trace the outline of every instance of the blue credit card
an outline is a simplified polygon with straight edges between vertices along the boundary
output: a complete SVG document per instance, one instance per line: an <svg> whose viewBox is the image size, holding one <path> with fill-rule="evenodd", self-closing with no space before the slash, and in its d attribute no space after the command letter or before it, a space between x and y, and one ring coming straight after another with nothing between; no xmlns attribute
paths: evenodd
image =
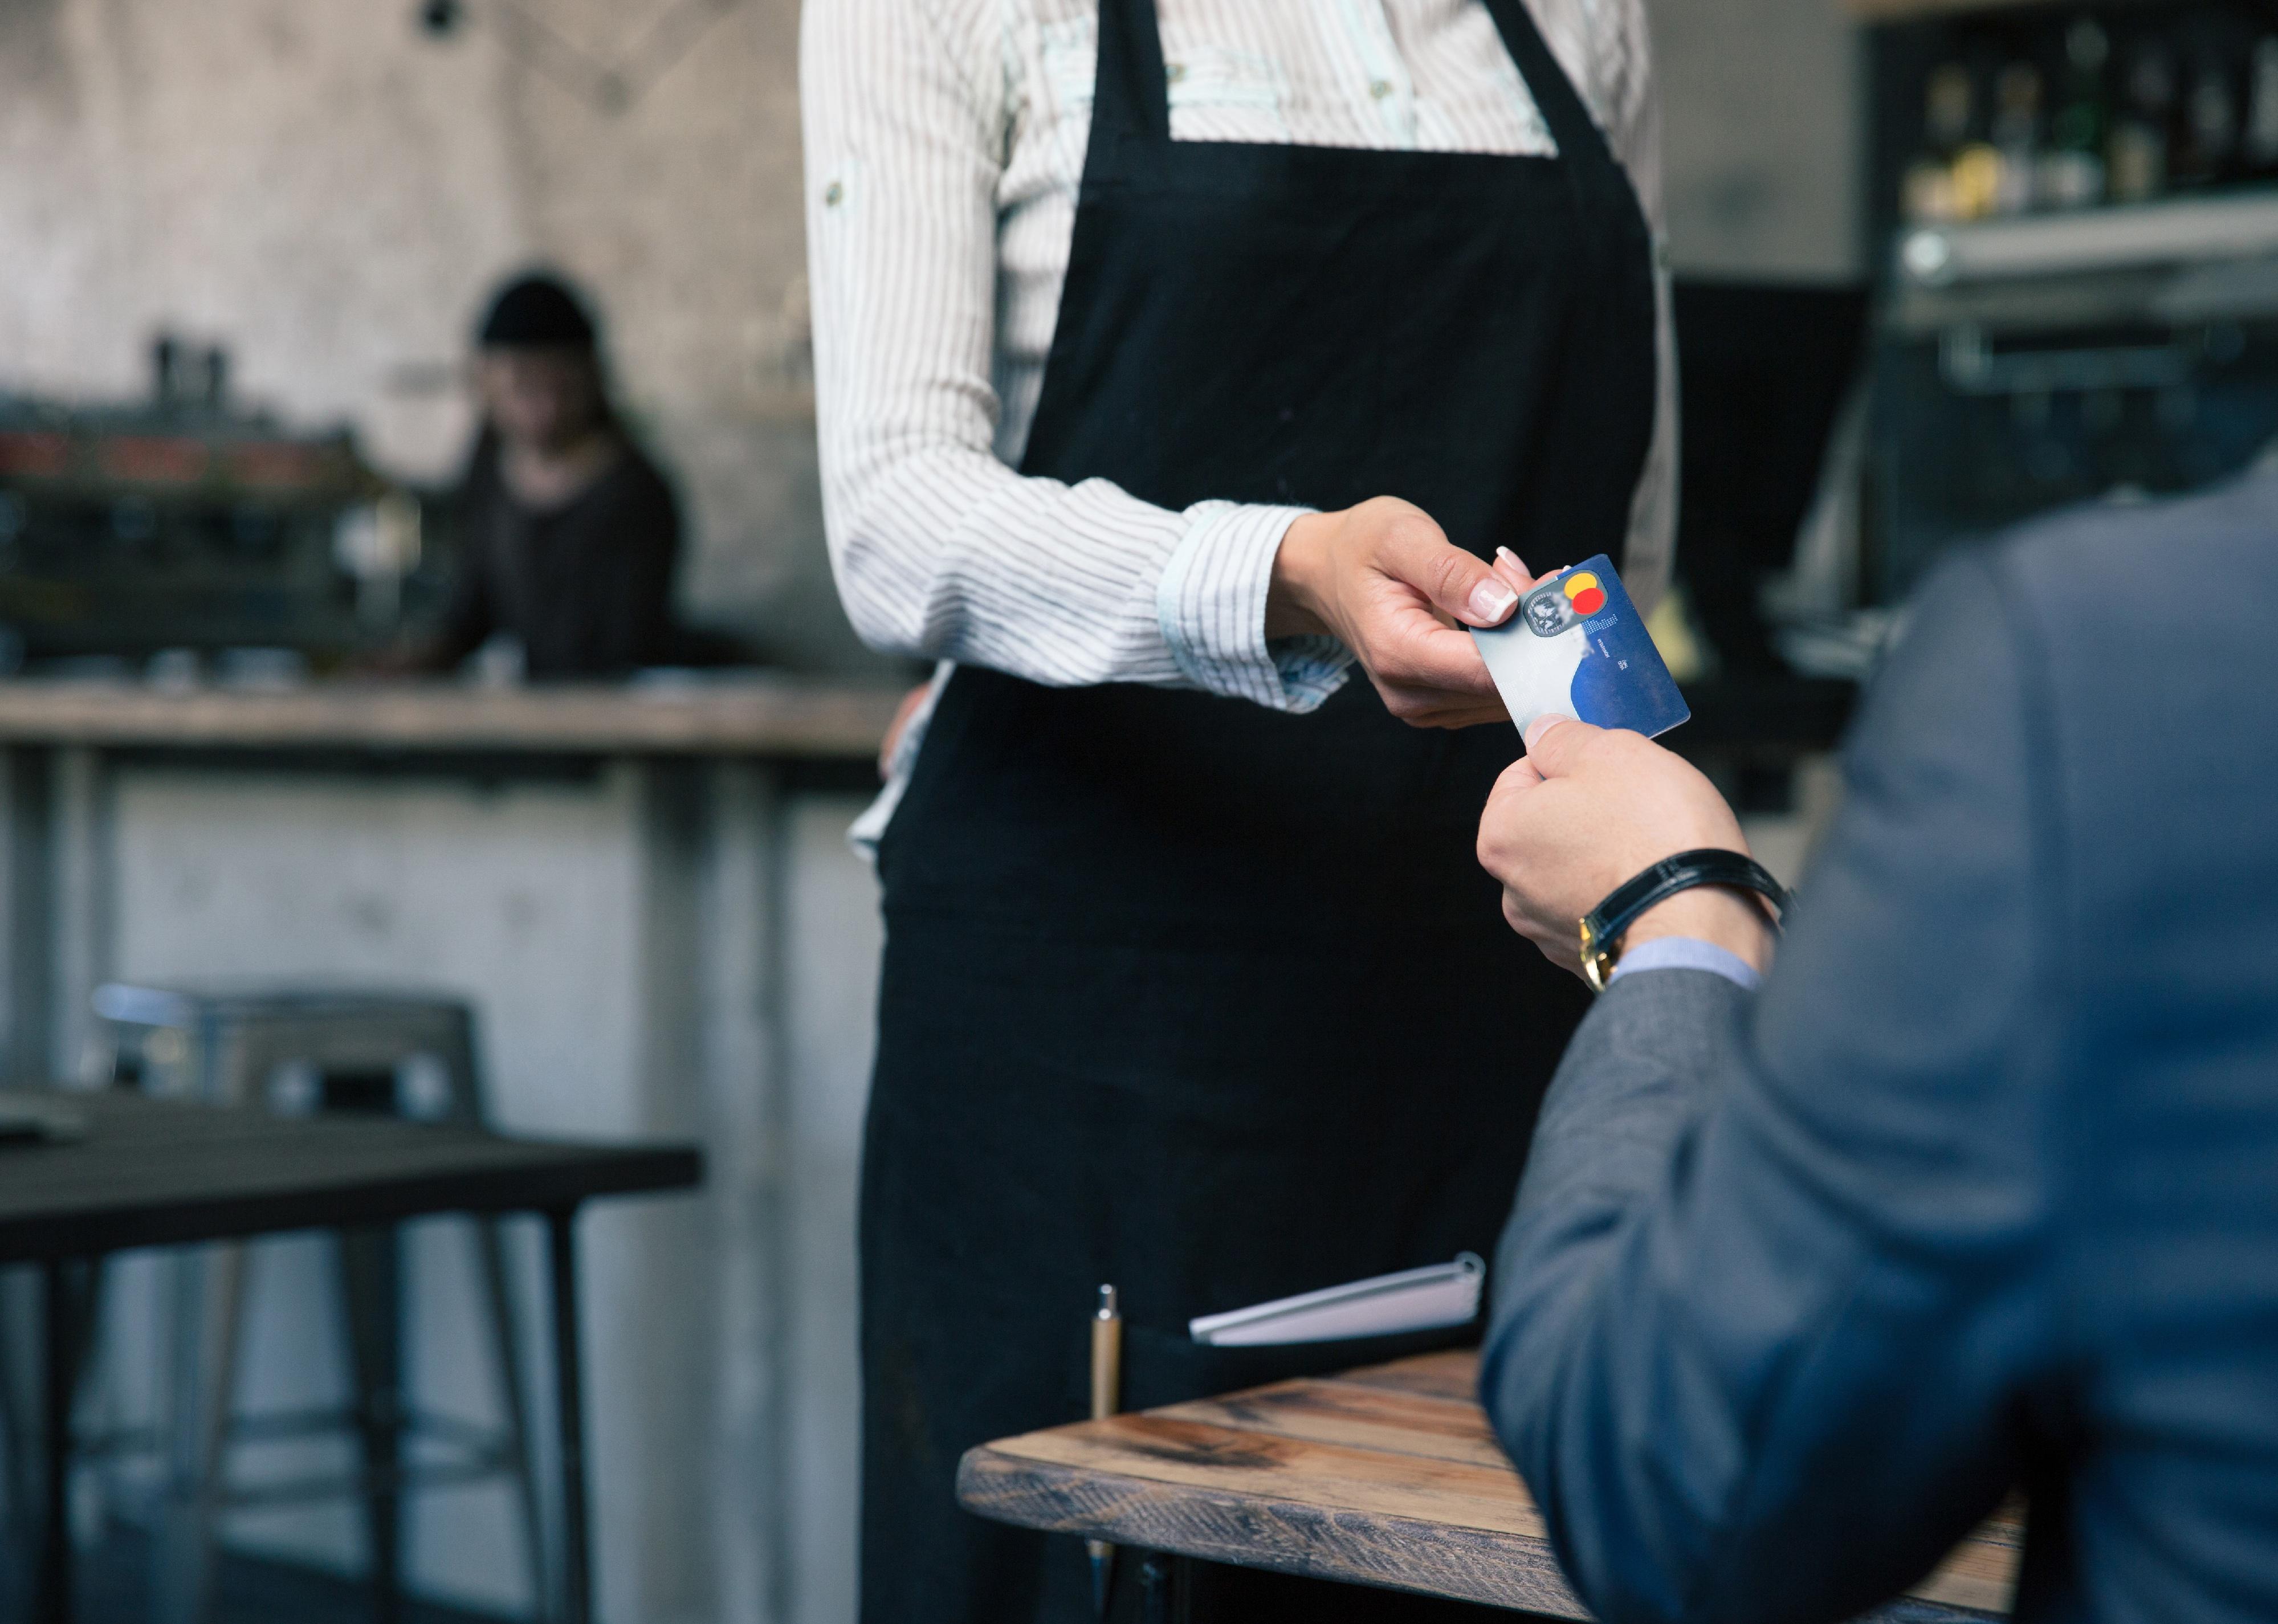
<svg viewBox="0 0 2278 1624"><path fill-rule="evenodd" d="M1563 715L1605 728L1631 729L1652 738L1689 720L1690 710L1607 556L1600 555L1543 582L1526 594L1518 609L1502 626L1472 633L1520 733L1543 715Z"/></svg>

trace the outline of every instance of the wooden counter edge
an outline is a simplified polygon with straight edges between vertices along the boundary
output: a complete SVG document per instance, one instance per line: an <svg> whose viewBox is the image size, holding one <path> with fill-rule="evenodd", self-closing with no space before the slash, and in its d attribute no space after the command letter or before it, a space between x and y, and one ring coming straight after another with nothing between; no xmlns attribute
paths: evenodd
<svg viewBox="0 0 2278 1624"><path fill-rule="evenodd" d="M867 759L873 756L901 694L877 684L769 678L742 683L647 689L615 684L572 684L490 690L449 682L319 682L279 690L205 688L173 691L136 683L22 679L0 680L0 745L82 745L98 749L277 749L768 756Z"/></svg>
<svg viewBox="0 0 2278 1624"><path fill-rule="evenodd" d="M1034 1459L991 1445L969 1449L960 1461L956 1487L958 1504L978 1515L1039 1530L1085 1535L1144 1548L1305 1576L1410 1590L1571 1619L1588 1619L1543 1539L1252 1494L1235 1494ZM2014 1596L2015 1549L2005 1529L1979 1529L1917 1585L1866 1617L1892 1624L1965 1618L1999 1619L2008 1614ZM1417 1547L1430 1546L1436 1583L1428 1590L1407 1582Z"/></svg>
<svg viewBox="0 0 2278 1624"><path fill-rule="evenodd" d="M1449 1597L1568 1619L1587 1619L1543 1542L1527 1537L1245 1494L1235 1495L1026 1459L983 1445L966 1452L956 1481L959 1504L982 1516L1043 1530L1088 1534L1120 1544L1299 1575ZM1426 1543L1433 1549L1435 1585L1426 1591L1410 1582L1415 1548Z"/></svg>

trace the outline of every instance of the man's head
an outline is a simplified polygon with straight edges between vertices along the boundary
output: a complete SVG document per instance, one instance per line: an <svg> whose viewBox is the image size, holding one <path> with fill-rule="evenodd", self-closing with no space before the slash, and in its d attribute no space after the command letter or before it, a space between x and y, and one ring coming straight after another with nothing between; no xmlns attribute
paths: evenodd
<svg viewBox="0 0 2278 1624"><path fill-rule="evenodd" d="M478 330L477 383L486 418L508 442L543 450L571 445L608 418L594 322L577 295L560 279L539 272L517 278L495 294Z"/></svg>

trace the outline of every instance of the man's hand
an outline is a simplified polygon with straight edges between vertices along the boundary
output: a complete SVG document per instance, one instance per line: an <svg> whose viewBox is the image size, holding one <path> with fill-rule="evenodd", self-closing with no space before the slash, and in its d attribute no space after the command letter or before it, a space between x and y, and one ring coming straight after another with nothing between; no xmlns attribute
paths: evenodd
<svg viewBox="0 0 2278 1624"><path fill-rule="evenodd" d="M1269 637L1325 633L1337 637L1354 653L1393 714L1415 726L1455 728L1506 718L1507 713L1473 642L1460 626L1491 627L1507 619L1532 579L1509 565L1503 573L1450 544L1437 523L1419 508L1393 498L1379 498L1342 512L1306 515L1291 525L1276 557L1265 628Z"/></svg>
<svg viewBox="0 0 2278 1624"><path fill-rule="evenodd" d="M1504 914L1513 926L1562 967L1579 972L1578 922L1617 888L1655 863L1681 851L1708 847L1748 853L1737 818L1706 777L1679 757L1633 732L1602 729L1569 719L1539 722L1528 740L1529 754L1503 773L1488 801L1479 838L1479 860L1504 887ZM1624 940L1629 947L1655 936L1683 935L1712 942L1762 971L1772 958L1772 934L1762 911L1741 892L1698 887L1655 907L1632 925Z"/></svg>

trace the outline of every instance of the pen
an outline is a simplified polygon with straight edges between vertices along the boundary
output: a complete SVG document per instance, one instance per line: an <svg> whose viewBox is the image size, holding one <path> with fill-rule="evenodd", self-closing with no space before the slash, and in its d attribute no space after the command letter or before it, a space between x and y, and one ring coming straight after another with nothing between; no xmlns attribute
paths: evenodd
<svg viewBox="0 0 2278 1624"><path fill-rule="evenodd" d="M1115 1285L1104 1284L1099 1287L1097 1306L1091 1322L1091 1418L1103 1420L1119 1410L1122 1325ZM1097 1617L1105 1619L1115 1547L1105 1540L1091 1539L1085 1542L1091 1569L1093 1597Z"/></svg>

